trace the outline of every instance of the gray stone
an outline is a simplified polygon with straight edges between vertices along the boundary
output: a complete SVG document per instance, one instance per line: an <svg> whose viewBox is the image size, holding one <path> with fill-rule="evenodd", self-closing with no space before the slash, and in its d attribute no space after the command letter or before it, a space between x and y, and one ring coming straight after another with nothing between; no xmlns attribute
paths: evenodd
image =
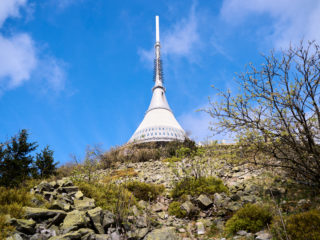
<svg viewBox="0 0 320 240"><path fill-rule="evenodd" d="M148 228L139 228L141 229L137 229L135 233L136 233L136 237L139 239L141 239L145 237L149 230Z"/></svg>
<svg viewBox="0 0 320 240"><path fill-rule="evenodd" d="M141 199L138 203L141 208L146 209L148 207L148 203L146 201L142 200Z"/></svg>
<svg viewBox="0 0 320 240"><path fill-rule="evenodd" d="M223 202L223 198L221 194L217 193L215 193L214 196L214 204L219 207L221 206Z"/></svg>
<svg viewBox="0 0 320 240"><path fill-rule="evenodd" d="M199 206L203 209L207 209L212 206L213 203L211 199L207 196L203 194L201 194L198 198L197 200L199 204Z"/></svg>
<svg viewBox="0 0 320 240"><path fill-rule="evenodd" d="M175 232L175 228L173 227L164 227L160 229L156 229L151 232L145 236L144 240L178 240L178 237L176 233Z"/></svg>
<svg viewBox="0 0 320 240"><path fill-rule="evenodd" d="M76 209L81 211L88 210L95 208L95 203L94 199L89 198L85 197L84 196L83 200L77 199L74 200L74 204L75 208Z"/></svg>
<svg viewBox="0 0 320 240"><path fill-rule="evenodd" d="M62 222L64 219L66 215L64 215L60 213L59 213L53 218L48 220L47 227L49 228L54 225L59 226Z"/></svg>
<svg viewBox="0 0 320 240"><path fill-rule="evenodd" d="M62 187L58 189L58 192L63 193L75 193L79 191L77 190L79 190L77 186L70 186L66 187Z"/></svg>
<svg viewBox="0 0 320 240"><path fill-rule="evenodd" d="M34 228L36 224L36 222L35 221L31 219L32 220L22 219L17 219L13 218L9 220L10 225L15 226L17 231L27 234L31 234L35 233L35 229Z"/></svg>
<svg viewBox="0 0 320 240"><path fill-rule="evenodd" d="M63 179L59 180L58 179L57 183L60 187L64 187L73 186L73 182L70 180L66 178Z"/></svg>
<svg viewBox="0 0 320 240"><path fill-rule="evenodd" d="M268 240L272 239L272 237L270 233L266 231L261 231L259 232L258 232L255 234L256 238L254 239L259 240Z"/></svg>
<svg viewBox="0 0 320 240"><path fill-rule="evenodd" d="M205 233L205 227L203 223L204 222L199 221L197 223L196 221L197 230L197 234L200 235L204 235Z"/></svg>
<svg viewBox="0 0 320 240"><path fill-rule="evenodd" d="M139 228L143 228L147 227L148 223L147 225L147 217L145 215L137 217L136 224L137 227Z"/></svg>
<svg viewBox="0 0 320 240"><path fill-rule="evenodd" d="M45 191L49 192L54 190L53 186L52 186L48 183L45 181L41 182L36 188L36 193L39 192L41 193Z"/></svg>
<svg viewBox="0 0 320 240"><path fill-rule="evenodd" d="M41 208L36 208L26 207L24 208L25 212L25 217L28 219L32 218L33 219L38 222L39 221L50 218L54 217L58 214L60 213L61 214L64 216L66 216L66 212L59 210L52 210Z"/></svg>
<svg viewBox="0 0 320 240"><path fill-rule="evenodd" d="M54 200L49 208L49 209L53 209L66 211L70 211L71 209L71 205L64 200L62 199L57 199L59 200Z"/></svg>
<svg viewBox="0 0 320 240"><path fill-rule="evenodd" d="M102 218L102 209L99 207L96 208L91 210L90 210L87 212L92 222L94 227L99 234L103 234L104 232L101 222Z"/></svg>
<svg viewBox="0 0 320 240"><path fill-rule="evenodd" d="M77 191L74 197L77 199L78 199L82 200L84 196L82 192L81 191Z"/></svg>
<svg viewBox="0 0 320 240"><path fill-rule="evenodd" d="M242 236L246 236L247 234L247 232L243 230L238 231L236 234Z"/></svg>
<svg viewBox="0 0 320 240"><path fill-rule="evenodd" d="M45 236L40 233L37 233L33 235L29 240L46 240L49 238Z"/></svg>
<svg viewBox="0 0 320 240"><path fill-rule="evenodd" d="M104 210L106 211L103 211L103 218L102 225L105 230L106 230L113 224L114 224L115 215L109 211L108 210Z"/></svg>
<svg viewBox="0 0 320 240"><path fill-rule="evenodd" d="M56 195L56 194L57 193L53 192L44 191L42 194L45 200L46 199L48 201L50 201L54 199Z"/></svg>
<svg viewBox="0 0 320 240"><path fill-rule="evenodd" d="M111 239L109 240L120 240L121 238L120 234L118 232L114 232L112 233L111 233L110 237Z"/></svg>
<svg viewBox="0 0 320 240"><path fill-rule="evenodd" d="M6 238L6 240L23 240L23 238L17 233L16 233L11 236Z"/></svg>
<svg viewBox="0 0 320 240"><path fill-rule="evenodd" d="M163 204L158 202L159 203L154 204L152 207L152 211L157 212L163 211L165 207Z"/></svg>
<svg viewBox="0 0 320 240"><path fill-rule="evenodd" d="M109 239L109 235L107 234L96 234L95 236L95 240L108 240Z"/></svg>
<svg viewBox="0 0 320 240"><path fill-rule="evenodd" d="M191 201L187 201L185 202L181 205L181 209L185 210L187 213L188 214L189 214L195 210L195 206L193 205Z"/></svg>
<svg viewBox="0 0 320 240"><path fill-rule="evenodd" d="M85 216L85 212L77 211L79 210L75 210L71 212L67 214L67 215L65 218L61 227L62 230L75 230L81 227L85 227L87 225L88 221L87 217Z"/></svg>

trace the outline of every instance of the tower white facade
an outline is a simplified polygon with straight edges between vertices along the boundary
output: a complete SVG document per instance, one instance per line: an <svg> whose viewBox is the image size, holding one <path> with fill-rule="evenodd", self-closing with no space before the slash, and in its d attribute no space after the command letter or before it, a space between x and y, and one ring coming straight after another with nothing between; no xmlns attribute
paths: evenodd
<svg viewBox="0 0 320 240"><path fill-rule="evenodd" d="M160 56L160 46L159 23L159 18L160 17L156 16L156 40L155 49L154 72L154 80L155 84L153 88L152 87L153 95L149 107L145 115L143 120L131 138L130 137L129 143L137 143L157 141L169 141L178 140L183 141L186 137L185 132L177 121L171 109L170 108L165 95L166 90L163 83L162 62Z"/></svg>

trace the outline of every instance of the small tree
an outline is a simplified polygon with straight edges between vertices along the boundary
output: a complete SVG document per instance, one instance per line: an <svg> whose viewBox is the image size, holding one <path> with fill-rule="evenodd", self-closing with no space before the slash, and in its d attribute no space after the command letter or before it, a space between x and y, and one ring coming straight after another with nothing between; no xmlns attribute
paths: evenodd
<svg viewBox="0 0 320 240"><path fill-rule="evenodd" d="M225 92L219 91L221 102L210 102L211 106L206 111L219 122L212 129L216 134L224 131L237 133L243 146L255 153L252 158L254 163L285 168L296 179L308 183L316 184L320 188L320 92L319 88L320 78L320 52L319 45L314 42L310 42L305 46L302 41L299 46L277 54L271 52L270 56L264 56L265 63L258 68L250 63L247 71L238 75L238 84L240 93L233 97L230 91Z"/></svg>
<svg viewBox="0 0 320 240"><path fill-rule="evenodd" d="M40 152L42 153L37 153L36 158L35 164L38 169L39 173L39 177L42 178L47 177L56 173L56 167L58 163L54 163L53 153L55 153L53 151L49 149L49 146L47 146Z"/></svg>
<svg viewBox="0 0 320 240"><path fill-rule="evenodd" d="M20 184L24 180L30 177L32 170L33 156L29 154L34 151L37 147L36 142L28 143L28 135L27 130L24 129L19 132L18 137L16 136L12 137L11 140L4 144L0 144L0 185L7 186L16 186Z"/></svg>
<svg viewBox="0 0 320 240"><path fill-rule="evenodd" d="M86 154L82 164L81 164L79 160L76 156L72 155L71 156L76 164L72 174L75 181L82 181L85 179L89 182L91 182L93 177L93 173L98 169L100 160L101 160L102 156L102 151L98 145L96 145L92 147L91 146L87 146L86 150Z"/></svg>

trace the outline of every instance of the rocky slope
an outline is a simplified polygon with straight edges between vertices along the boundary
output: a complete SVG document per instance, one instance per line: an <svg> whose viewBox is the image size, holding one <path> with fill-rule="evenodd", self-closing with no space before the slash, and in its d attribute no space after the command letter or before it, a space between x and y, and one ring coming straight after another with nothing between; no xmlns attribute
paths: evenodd
<svg viewBox="0 0 320 240"><path fill-rule="evenodd" d="M274 182L267 180L270 172L256 168L250 165L234 166L224 161L201 165L203 173L221 178L229 189L229 193L215 193L213 197L202 194L196 197L189 196L181 206L186 213L194 212L193 217L180 219L168 214L168 207L172 200L169 193L173 186L174 182L187 173L187 169L191 170L195 167L189 160L185 159L174 164L162 161L152 161L140 163L131 163L119 166L118 170L100 170L95 173L96 181L103 181L106 177L115 176L113 180L119 184L131 180L165 185L166 192L154 202L139 201L137 206L133 207L128 219L132 224L126 227L124 234L117 227L116 216L111 212L96 206L95 199L87 198L69 178L50 182L43 182L31 190L35 196L32 202L39 207L26 207L25 212L25 219L8 218L8 222L16 227L16 233L7 240L33 239L53 240L64 239L94 239L98 240L107 239L143 239L147 240L156 239L162 240L169 239L225 239L221 236L210 237L210 229L213 224L218 230L223 228L226 220L234 212L247 203L254 203L261 202L262 198L270 194L274 197L279 197L286 193L285 189L277 186ZM232 239L255 239L266 240L271 239L271 235L265 230L255 234L239 231ZM119 171L125 172L129 170L135 174L117 176L113 173ZM47 202L47 208L43 208L44 204L36 195L41 195ZM154 223L150 223L150 218Z"/></svg>

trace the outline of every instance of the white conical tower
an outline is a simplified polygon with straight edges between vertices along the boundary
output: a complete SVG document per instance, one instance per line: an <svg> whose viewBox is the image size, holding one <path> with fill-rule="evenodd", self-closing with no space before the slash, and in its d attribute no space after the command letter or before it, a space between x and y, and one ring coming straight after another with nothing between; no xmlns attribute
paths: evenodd
<svg viewBox="0 0 320 240"><path fill-rule="evenodd" d="M160 56L160 49L159 26L159 18L160 17L156 16L156 39L155 50L154 73L154 78L155 84L153 88L152 87L153 94L151 102L143 120L131 138L130 137L129 143L138 143L156 141L169 141L178 140L183 141L186 137L185 132L177 121L172 112L167 101L165 94L166 90L163 85L162 62Z"/></svg>

